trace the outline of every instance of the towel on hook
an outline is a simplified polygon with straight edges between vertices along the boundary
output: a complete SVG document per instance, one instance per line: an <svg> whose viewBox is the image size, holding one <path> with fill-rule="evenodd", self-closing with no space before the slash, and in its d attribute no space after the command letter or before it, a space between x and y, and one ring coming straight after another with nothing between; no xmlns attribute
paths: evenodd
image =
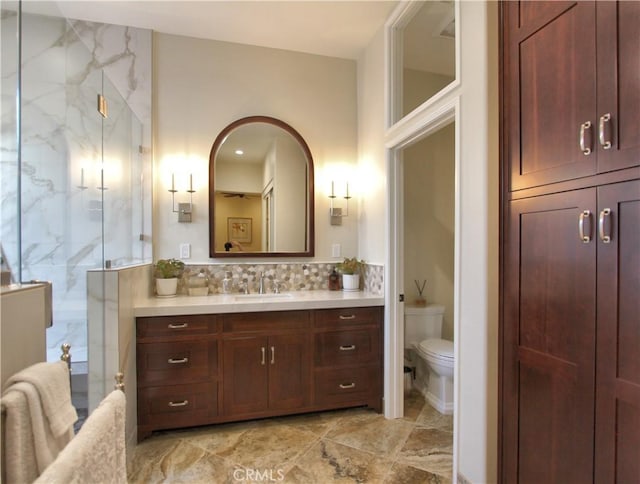
<svg viewBox="0 0 640 484"><path fill-rule="evenodd" d="M51 363L43 362L32 365L11 376L5 383L5 390L15 383L22 382L30 383L37 389L48 424L54 437L60 437L66 434L78 418L76 411L71 402L71 391L69 377L69 370L66 362L59 361Z"/></svg>
<svg viewBox="0 0 640 484"><path fill-rule="evenodd" d="M127 482L126 471L125 428L126 400L124 393L120 390L113 390L89 416L74 439L62 450L56 459L33 484L118 484Z"/></svg>

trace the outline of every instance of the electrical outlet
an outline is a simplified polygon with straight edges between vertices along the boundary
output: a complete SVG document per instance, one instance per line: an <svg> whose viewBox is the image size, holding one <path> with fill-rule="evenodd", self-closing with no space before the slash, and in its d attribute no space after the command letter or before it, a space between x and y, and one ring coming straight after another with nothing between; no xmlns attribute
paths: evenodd
<svg viewBox="0 0 640 484"><path fill-rule="evenodd" d="M332 244L332 257L340 257L341 255L341 244Z"/></svg>
<svg viewBox="0 0 640 484"><path fill-rule="evenodd" d="M179 245L180 257L182 259L189 259L191 256L190 251L191 253L191 248L189 243L183 243Z"/></svg>

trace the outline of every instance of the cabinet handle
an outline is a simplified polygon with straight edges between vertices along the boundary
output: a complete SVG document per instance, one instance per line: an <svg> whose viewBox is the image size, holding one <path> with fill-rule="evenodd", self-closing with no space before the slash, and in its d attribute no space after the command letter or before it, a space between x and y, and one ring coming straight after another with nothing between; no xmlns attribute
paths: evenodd
<svg viewBox="0 0 640 484"><path fill-rule="evenodd" d="M186 357L179 359L169 358L168 361L169 364L183 364L188 362L189 361L188 357Z"/></svg>
<svg viewBox="0 0 640 484"><path fill-rule="evenodd" d="M341 315L339 317L340 320L352 320L356 318L356 315L352 314L347 316Z"/></svg>
<svg viewBox="0 0 640 484"><path fill-rule="evenodd" d="M273 365L275 362L275 349L272 345L270 349L271 351L271 359L270 363Z"/></svg>
<svg viewBox="0 0 640 484"><path fill-rule="evenodd" d="M589 243L591 240L591 236L585 234L584 225L584 219L590 219L591 213L589 210L585 210L580 213L578 226L579 228L579 236L583 243ZM591 232L589 229L589 234Z"/></svg>
<svg viewBox="0 0 640 484"><path fill-rule="evenodd" d="M355 383L352 382L352 383L345 384L345 383L340 384L339 387L342 389L348 389L353 388L355 387Z"/></svg>
<svg viewBox="0 0 640 484"><path fill-rule="evenodd" d="M187 406L189 402L187 401L189 400L184 400L181 402L176 402L170 401L168 404L169 407L180 407Z"/></svg>
<svg viewBox="0 0 640 484"><path fill-rule="evenodd" d="M180 329L188 327L188 323L181 323L173 324L175 323L171 323L167 325L169 329Z"/></svg>
<svg viewBox="0 0 640 484"><path fill-rule="evenodd" d="M606 219L611 213L611 208L605 208L600 212L599 221L599 232L600 238L602 242L607 244L611 242L611 238L610 233L605 235L605 223Z"/></svg>
<svg viewBox="0 0 640 484"><path fill-rule="evenodd" d="M599 126L599 141L602 147L606 150L611 149L612 145L611 141L605 138L605 125L608 124L611 119L610 112L600 117Z"/></svg>
<svg viewBox="0 0 640 484"><path fill-rule="evenodd" d="M586 130L590 130L591 126L591 121L587 121L582 123L580 127L579 146L584 155L589 155L591 152L591 142L589 142L589 146L586 145L586 139L585 134Z"/></svg>
<svg viewBox="0 0 640 484"><path fill-rule="evenodd" d="M343 345L339 347L340 351L348 351L355 350L356 346L352 344L353 345Z"/></svg>
<svg viewBox="0 0 640 484"><path fill-rule="evenodd" d="M265 365L265 347L261 347L261 365Z"/></svg>

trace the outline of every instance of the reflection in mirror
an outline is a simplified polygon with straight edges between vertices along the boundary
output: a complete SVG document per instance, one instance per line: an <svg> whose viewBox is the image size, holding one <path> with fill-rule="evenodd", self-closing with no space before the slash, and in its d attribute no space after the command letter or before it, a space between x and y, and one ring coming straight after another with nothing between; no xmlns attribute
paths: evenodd
<svg viewBox="0 0 640 484"><path fill-rule="evenodd" d="M283 121L265 116L255 116L241 119L229 125L218 135L211 150L209 170L210 184L210 257L275 256L313 256L314 229L313 206L313 161L307 144L297 131Z"/></svg>
<svg viewBox="0 0 640 484"><path fill-rule="evenodd" d="M402 32L402 69L402 110L401 117L403 117L432 97L456 79L455 19L455 1L449 1L445 2L420 2L421 6L415 13Z"/></svg>

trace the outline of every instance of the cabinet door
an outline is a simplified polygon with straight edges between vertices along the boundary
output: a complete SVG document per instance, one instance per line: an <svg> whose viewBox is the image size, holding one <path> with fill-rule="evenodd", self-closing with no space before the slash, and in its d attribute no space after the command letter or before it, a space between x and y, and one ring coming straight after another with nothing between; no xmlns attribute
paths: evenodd
<svg viewBox="0 0 640 484"><path fill-rule="evenodd" d="M598 147L598 171L602 172L640 165L640 3L636 1L624 1L618 2L604 1L597 4L597 14L598 36L597 42L598 68L598 130L602 122L603 135Z"/></svg>
<svg viewBox="0 0 640 484"><path fill-rule="evenodd" d="M226 416L249 414L266 410L268 405L268 339L264 337L248 337L244 338L229 339L224 341L224 364L223 393L224 411Z"/></svg>
<svg viewBox="0 0 640 484"><path fill-rule="evenodd" d="M598 245L598 340L596 414L596 482L640 482L640 461L638 452L640 448L640 181L637 180L598 188L598 203L603 225L602 236L610 238L608 243L601 236Z"/></svg>
<svg viewBox="0 0 640 484"><path fill-rule="evenodd" d="M269 360L269 409L274 410L284 410L301 407L308 404L311 382L311 375L309 334L284 334L269 337L269 346L268 350Z"/></svg>
<svg viewBox="0 0 640 484"><path fill-rule="evenodd" d="M508 225L505 234L505 257L502 397L503 401L502 482L543 483L589 483L593 477L595 349L596 244L594 238L595 188L576 191L511 201L508 207ZM591 239L585 244L579 236L579 220L585 209L592 214L583 219L583 233Z"/></svg>
<svg viewBox="0 0 640 484"><path fill-rule="evenodd" d="M515 190L594 174L596 169L596 41L595 2L547 2L504 2L505 77L505 125L508 142L506 150L510 159L510 189ZM584 124L584 153L580 146L580 131Z"/></svg>

